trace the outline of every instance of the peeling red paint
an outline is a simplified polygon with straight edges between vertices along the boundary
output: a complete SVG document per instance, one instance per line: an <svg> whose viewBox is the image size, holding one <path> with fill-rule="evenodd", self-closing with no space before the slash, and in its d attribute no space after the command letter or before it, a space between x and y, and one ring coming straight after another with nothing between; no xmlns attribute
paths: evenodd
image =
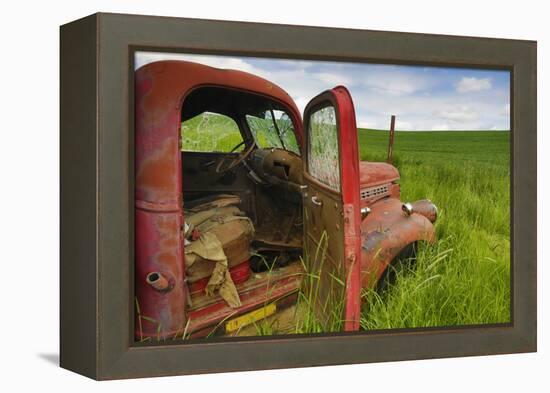
<svg viewBox="0 0 550 393"><path fill-rule="evenodd" d="M360 168L355 111L351 95L344 86L338 86L332 89L336 98L339 113L340 141L341 157L346 157L342 162L342 170L347 172L342 178L342 197L344 213L344 253L346 268L346 299L344 331L357 331L360 326L361 290L359 254L360 246L359 230L361 219L359 210L360 200Z"/></svg>
<svg viewBox="0 0 550 393"><path fill-rule="evenodd" d="M136 245L135 294L140 314L158 322L153 323L136 315L136 337L169 336L185 327L187 295L184 266L184 245L180 231L183 224L182 185L180 139L181 106L185 96L196 87L208 85L239 89L266 96L283 103L287 107L294 124L298 143L303 144L303 134L300 113L290 96L281 88L262 78L239 71L223 70L189 62L175 61L163 61L145 65L135 72L135 211ZM159 292L147 283L147 275L152 272L159 272L174 279L174 286L170 291Z"/></svg>
<svg viewBox="0 0 550 393"><path fill-rule="evenodd" d="M372 187L378 185L387 184L398 180L400 176L397 168L389 164L381 162L370 162L362 161L359 163L360 179L359 181L361 188Z"/></svg>
<svg viewBox="0 0 550 393"><path fill-rule="evenodd" d="M405 246L419 240L431 242L435 241L435 234L433 224L424 216L418 213L414 213L409 216L405 215L401 208L403 202L394 198L386 198L371 205L371 213L361 222L361 274L362 288L372 288L379 279L386 268Z"/></svg>

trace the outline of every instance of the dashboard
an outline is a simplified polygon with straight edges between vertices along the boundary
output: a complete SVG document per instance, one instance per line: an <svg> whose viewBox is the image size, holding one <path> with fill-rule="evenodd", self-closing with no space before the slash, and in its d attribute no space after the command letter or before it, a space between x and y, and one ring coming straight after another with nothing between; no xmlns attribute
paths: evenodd
<svg viewBox="0 0 550 393"><path fill-rule="evenodd" d="M302 168L302 161L301 157L294 153L283 149L275 148L270 148L266 149L258 149L251 155L250 162L252 168L256 175L264 182L275 185L284 185L299 192L301 183L303 185Z"/></svg>

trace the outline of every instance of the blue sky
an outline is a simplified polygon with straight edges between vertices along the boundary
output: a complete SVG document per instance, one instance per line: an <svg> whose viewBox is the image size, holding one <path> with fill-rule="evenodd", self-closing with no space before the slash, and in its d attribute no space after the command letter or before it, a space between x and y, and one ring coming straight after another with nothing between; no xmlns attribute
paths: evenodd
<svg viewBox="0 0 550 393"><path fill-rule="evenodd" d="M302 112L308 101L322 91L340 84L346 86L350 91L355 105L358 127L388 129L391 114L396 114L396 130L509 130L510 97L509 72L503 71L439 67L388 65L357 63L270 59L247 57L214 56L145 52L137 52L136 57L136 68L153 61L176 59L192 61L220 68L236 69L252 73L274 82L288 92Z"/></svg>

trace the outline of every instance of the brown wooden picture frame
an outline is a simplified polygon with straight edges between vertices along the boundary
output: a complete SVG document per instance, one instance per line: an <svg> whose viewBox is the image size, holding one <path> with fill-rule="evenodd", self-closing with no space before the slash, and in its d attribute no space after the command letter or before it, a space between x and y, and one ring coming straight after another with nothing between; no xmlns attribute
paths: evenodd
<svg viewBox="0 0 550 393"><path fill-rule="evenodd" d="M60 348L60 366L95 379L109 379L344 364L527 352L536 351L537 328L536 285L536 204L537 182L536 157L536 42L528 41L265 24L99 13L61 26L61 167ZM502 69L511 70L511 320L508 324L453 327L404 329L339 334L299 335L199 340L171 344L135 345L133 341L134 302L133 289L134 236L133 69L134 53L138 50L285 58Z"/></svg>

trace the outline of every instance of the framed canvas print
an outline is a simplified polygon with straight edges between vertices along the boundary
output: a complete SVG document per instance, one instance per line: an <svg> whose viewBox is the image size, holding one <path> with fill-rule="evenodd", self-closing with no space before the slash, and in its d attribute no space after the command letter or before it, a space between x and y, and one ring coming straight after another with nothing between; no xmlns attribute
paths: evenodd
<svg viewBox="0 0 550 393"><path fill-rule="evenodd" d="M536 351L536 42L110 14L96 14L61 27L61 366L96 379L107 379Z"/></svg>

